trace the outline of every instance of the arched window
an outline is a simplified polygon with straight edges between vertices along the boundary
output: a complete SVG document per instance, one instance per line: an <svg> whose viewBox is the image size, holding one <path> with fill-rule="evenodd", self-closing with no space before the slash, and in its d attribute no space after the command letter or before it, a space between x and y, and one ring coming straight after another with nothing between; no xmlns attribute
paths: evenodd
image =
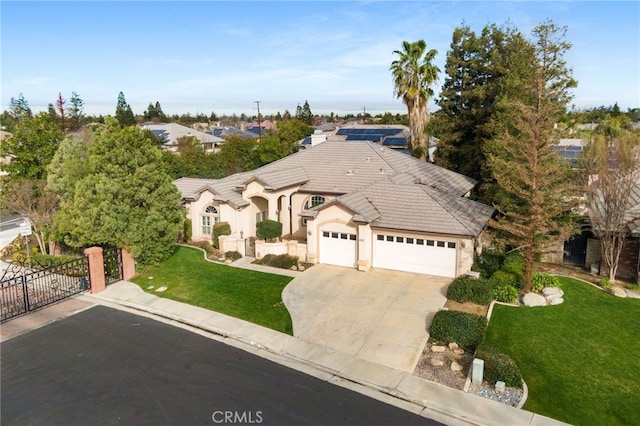
<svg viewBox="0 0 640 426"><path fill-rule="evenodd" d="M201 219L201 229L203 235L211 235L212 232L211 225L220 222L220 218L218 210L212 205L206 207Z"/></svg>
<svg viewBox="0 0 640 426"><path fill-rule="evenodd" d="M306 201L304 205L304 209L307 210L317 206L325 203L325 197L317 195L315 195L306 200Z"/></svg>
<svg viewBox="0 0 640 426"><path fill-rule="evenodd" d="M304 204L304 210L307 210L325 203L325 196L315 195L307 199ZM305 226L307 225L307 219L303 217L302 221L302 225Z"/></svg>

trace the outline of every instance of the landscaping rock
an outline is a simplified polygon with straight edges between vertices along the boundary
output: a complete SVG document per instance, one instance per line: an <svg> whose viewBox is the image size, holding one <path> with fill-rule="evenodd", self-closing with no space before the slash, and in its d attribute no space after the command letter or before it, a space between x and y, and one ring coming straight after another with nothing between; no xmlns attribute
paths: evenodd
<svg viewBox="0 0 640 426"><path fill-rule="evenodd" d="M453 361L450 366L450 369L457 372L462 371L463 367L459 364L457 362Z"/></svg>
<svg viewBox="0 0 640 426"><path fill-rule="evenodd" d="M231 264L233 261L231 259L227 259L223 262L226 264Z"/></svg>
<svg viewBox="0 0 640 426"><path fill-rule="evenodd" d="M290 269L296 271L298 270L298 267L296 265L292 265Z"/></svg>
<svg viewBox="0 0 640 426"><path fill-rule="evenodd" d="M298 270L300 271L304 271L305 269L306 268L302 265L300 265L299 267L298 265Z"/></svg>
<svg viewBox="0 0 640 426"><path fill-rule="evenodd" d="M544 296L534 293L528 293L524 295L522 299L525 306L533 307L538 306L546 306L546 300Z"/></svg>
<svg viewBox="0 0 640 426"><path fill-rule="evenodd" d="M545 296L552 296L556 295L561 297L565 294L564 293L561 289L554 287L547 287L543 288L542 293Z"/></svg>
<svg viewBox="0 0 640 426"><path fill-rule="evenodd" d="M452 351L459 348L459 345L457 343L453 342L450 342L448 346L451 351L452 349Z"/></svg>
<svg viewBox="0 0 640 426"><path fill-rule="evenodd" d="M552 295L546 297L547 302L551 305L558 305L563 303L564 301L562 297L558 295Z"/></svg>
<svg viewBox="0 0 640 426"><path fill-rule="evenodd" d="M615 296L623 298L627 297L627 294L624 289L615 286L608 289L608 292L614 295Z"/></svg>
<svg viewBox="0 0 640 426"><path fill-rule="evenodd" d="M453 353L457 355L461 355L464 354L465 351L463 349L459 348L453 350Z"/></svg>
<svg viewBox="0 0 640 426"><path fill-rule="evenodd" d="M445 351L446 349L446 347L442 346L432 346L431 349L431 351L437 353L441 353Z"/></svg>
<svg viewBox="0 0 640 426"><path fill-rule="evenodd" d="M430 362L432 366L439 367L444 365L444 362L441 360L437 359L433 358L435 359L431 359Z"/></svg>

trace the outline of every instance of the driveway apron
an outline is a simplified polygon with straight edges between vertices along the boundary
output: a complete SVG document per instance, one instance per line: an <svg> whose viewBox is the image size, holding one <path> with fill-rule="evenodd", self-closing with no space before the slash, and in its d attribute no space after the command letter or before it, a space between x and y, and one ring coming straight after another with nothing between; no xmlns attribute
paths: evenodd
<svg viewBox="0 0 640 426"><path fill-rule="evenodd" d="M428 338L427 328L431 325L434 314L446 303L446 288L452 279L426 275L379 269L363 272L330 265L316 265L290 282L283 292L283 300L292 317L294 336L373 362L410 373L414 370Z"/></svg>

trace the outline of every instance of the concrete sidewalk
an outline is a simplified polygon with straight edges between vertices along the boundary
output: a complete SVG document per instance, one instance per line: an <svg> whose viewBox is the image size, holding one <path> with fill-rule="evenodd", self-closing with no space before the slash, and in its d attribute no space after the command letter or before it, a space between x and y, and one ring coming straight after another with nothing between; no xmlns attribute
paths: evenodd
<svg viewBox="0 0 640 426"><path fill-rule="evenodd" d="M410 374L287 335L226 315L145 293L138 285L122 281L108 287L104 292L79 296L78 300L128 310L190 328L263 357L321 379L353 390L420 415L451 425L546 425L562 423L546 417L421 379Z"/></svg>

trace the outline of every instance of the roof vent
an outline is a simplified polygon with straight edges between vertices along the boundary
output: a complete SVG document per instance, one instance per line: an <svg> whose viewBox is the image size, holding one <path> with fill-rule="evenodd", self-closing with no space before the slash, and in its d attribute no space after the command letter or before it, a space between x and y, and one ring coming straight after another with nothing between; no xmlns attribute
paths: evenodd
<svg viewBox="0 0 640 426"><path fill-rule="evenodd" d="M379 169L379 174L384 174L384 169L382 168Z"/></svg>
<svg viewBox="0 0 640 426"><path fill-rule="evenodd" d="M371 157L367 157L366 160L368 162L372 161L371 160Z"/></svg>
<svg viewBox="0 0 640 426"><path fill-rule="evenodd" d="M348 176L352 176L354 174L353 171L354 170L348 169L346 175Z"/></svg>

